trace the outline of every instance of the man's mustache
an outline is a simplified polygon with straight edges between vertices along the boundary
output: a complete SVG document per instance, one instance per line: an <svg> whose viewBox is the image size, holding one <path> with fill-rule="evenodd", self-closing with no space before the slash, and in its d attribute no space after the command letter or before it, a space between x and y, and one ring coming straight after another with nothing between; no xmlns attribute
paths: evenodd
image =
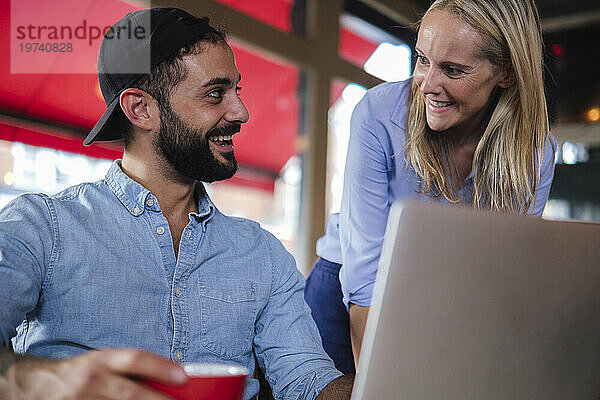
<svg viewBox="0 0 600 400"><path fill-rule="evenodd" d="M225 125L220 127L216 127L212 129L207 132L206 137L209 138L215 136L223 136L232 135L241 131L241 124L233 123L229 123Z"/></svg>

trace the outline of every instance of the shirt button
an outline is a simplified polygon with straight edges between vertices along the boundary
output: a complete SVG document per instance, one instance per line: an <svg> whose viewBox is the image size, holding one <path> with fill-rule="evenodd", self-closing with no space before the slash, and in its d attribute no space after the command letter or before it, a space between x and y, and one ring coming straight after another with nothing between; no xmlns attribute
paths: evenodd
<svg viewBox="0 0 600 400"><path fill-rule="evenodd" d="M180 288L178 286L175 288L175 292L176 296L180 296Z"/></svg>
<svg viewBox="0 0 600 400"><path fill-rule="evenodd" d="M182 359L182 355L180 351L176 351L175 356L178 361L181 361Z"/></svg>
<svg viewBox="0 0 600 400"><path fill-rule="evenodd" d="M148 199L146 203L148 205L146 206L152 207L154 204L154 202L152 198L151 198L149 199Z"/></svg>
<svg viewBox="0 0 600 400"><path fill-rule="evenodd" d="M165 231L165 229L161 226L157 228L156 231L159 235L162 235Z"/></svg>
<svg viewBox="0 0 600 400"><path fill-rule="evenodd" d="M135 206L133 210L133 211L135 214L139 214L140 212L140 208L137 206Z"/></svg>

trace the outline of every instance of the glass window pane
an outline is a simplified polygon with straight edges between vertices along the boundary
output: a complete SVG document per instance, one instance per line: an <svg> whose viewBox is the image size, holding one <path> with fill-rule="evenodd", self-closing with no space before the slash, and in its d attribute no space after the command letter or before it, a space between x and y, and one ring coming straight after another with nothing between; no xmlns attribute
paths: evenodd
<svg viewBox="0 0 600 400"><path fill-rule="evenodd" d="M411 66L411 48L401 40L357 17L344 13L340 18L339 53L340 57L353 64L362 68L367 72L385 81L397 81L406 79L410 76Z"/></svg>
<svg viewBox="0 0 600 400"><path fill-rule="evenodd" d="M110 159L92 157L81 154L19 143L0 140L0 191L0 208L19 195L28 192L40 192L48 194L54 194L70 186L87 181L95 181L103 178L112 163Z"/></svg>
<svg viewBox="0 0 600 400"><path fill-rule="evenodd" d="M327 170L326 214L328 215L332 213L339 212L343 187L343 181L347 150L350 131L350 118L356 104L361 100L367 90L359 85L339 80L333 80L331 87L331 105L328 115L328 137Z"/></svg>

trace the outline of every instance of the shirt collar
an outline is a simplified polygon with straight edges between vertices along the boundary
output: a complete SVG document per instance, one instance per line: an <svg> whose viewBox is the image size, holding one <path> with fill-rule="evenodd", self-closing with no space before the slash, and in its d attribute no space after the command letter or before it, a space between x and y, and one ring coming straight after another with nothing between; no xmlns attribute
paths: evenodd
<svg viewBox="0 0 600 400"><path fill-rule="evenodd" d="M198 181L196 182L195 193L198 199L197 202L198 215L194 213L190 214L201 220L207 221L211 219L217 209L213 202L209 197L207 193L203 183Z"/></svg>
<svg viewBox="0 0 600 400"><path fill-rule="evenodd" d="M126 209L134 216L141 216L146 209L158 211L160 210L156 197L147 189L124 173L121 168L121 160L115 160L106 174L105 181L115 195ZM192 213L193 216L200 220L209 220L217 209L210 199L202 183L197 181L195 191L198 199L197 202L198 213Z"/></svg>
<svg viewBox="0 0 600 400"><path fill-rule="evenodd" d="M412 84L412 77L403 83L401 90L397 94L397 99L394 103L395 105L392 112L390 116L390 121L404 131L406 127L406 116L409 104L410 92Z"/></svg>
<svg viewBox="0 0 600 400"><path fill-rule="evenodd" d="M106 175L105 180L107 184L111 189L115 195L127 210L134 216L140 216L144 211L147 199L150 194L150 191L132 179L123 172L121 168L121 160L115 160L109 169Z"/></svg>

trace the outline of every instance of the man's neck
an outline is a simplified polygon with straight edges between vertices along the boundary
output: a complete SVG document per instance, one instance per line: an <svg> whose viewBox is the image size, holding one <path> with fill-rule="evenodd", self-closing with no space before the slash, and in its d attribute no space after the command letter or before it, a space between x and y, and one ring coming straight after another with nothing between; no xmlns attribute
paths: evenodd
<svg viewBox="0 0 600 400"><path fill-rule="evenodd" d="M197 212L197 203L195 197L195 183L191 182L187 183L174 181L173 179L167 176L166 170L168 167L156 157L149 158L147 154L141 157L126 150L123 156L121 167L124 173L150 191L157 199L160 205L163 214L169 221L173 220L187 219L190 212Z"/></svg>

